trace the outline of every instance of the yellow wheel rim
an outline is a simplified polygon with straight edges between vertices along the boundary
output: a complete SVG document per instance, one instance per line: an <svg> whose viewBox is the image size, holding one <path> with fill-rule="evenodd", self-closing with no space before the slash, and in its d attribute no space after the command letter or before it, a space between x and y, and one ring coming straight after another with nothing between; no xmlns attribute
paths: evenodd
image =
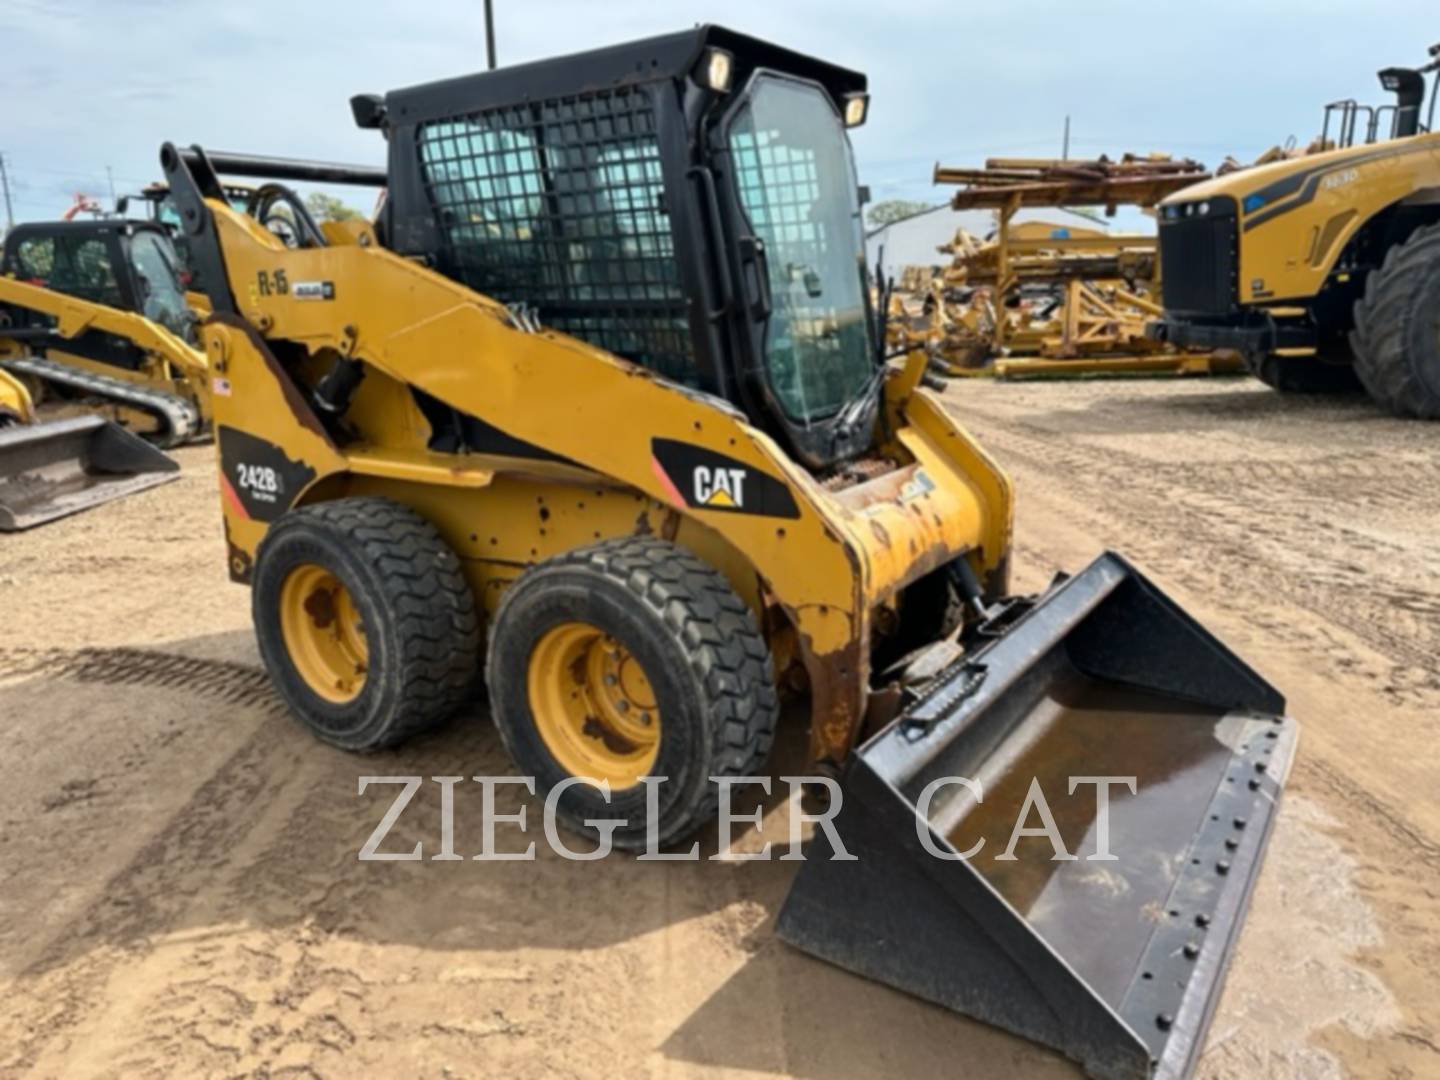
<svg viewBox="0 0 1440 1080"><path fill-rule="evenodd" d="M289 572L282 585L280 595L281 628L287 651L296 670L315 693L331 703L344 704L354 700L365 686L368 650L363 620L347 588L333 573L316 564L302 564Z"/></svg>
<svg viewBox="0 0 1440 1080"><path fill-rule="evenodd" d="M534 646L528 666L527 687L531 711L542 739L553 757L571 775L609 782L612 791L635 786L655 766L660 740L660 716L652 686L638 660L620 643L591 624L576 621L563 623L547 631Z"/></svg>

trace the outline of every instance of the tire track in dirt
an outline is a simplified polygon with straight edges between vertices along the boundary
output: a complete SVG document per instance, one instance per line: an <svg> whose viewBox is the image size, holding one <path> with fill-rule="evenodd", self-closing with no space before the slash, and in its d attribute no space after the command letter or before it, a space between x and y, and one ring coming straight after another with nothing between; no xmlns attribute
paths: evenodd
<svg viewBox="0 0 1440 1080"><path fill-rule="evenodd" d="M204 709L223 709L226 724L240 717L257 729L202 781L76 916L49 926L0 1007L0 1075L55 1072L59 1065L103 1076L173 1074L178 1062L192 1075L263 1075L276 1061L307 1061L317 1074L334 1075L359 1038L395 1028L383 1013L389 991L372 983L363 966L364 932L353 925L394 904L387 877L355 859L375 816L354 809L355 776L360 772L452 773L457 752L486 774L504 770L502 750L487 725L418 741L403 753L362 760L313 747L304 734L265 721L284 710L260 667L129 648L68 649L0 649L0 668L10 676L172 690ZM435 792L426 787L390 836L402 849L419 840L434 843L427 829L438 817ZM167 979L161 993L145 996L142 1017L113 992L117 979L133 978L141 985ZM517 1039L524 1029L507 1021L483 1030L468 1021L449 1038L463 1042L499 1035ZM86 1060L84 1046L98 1025L111 1055L99 1063Z"/></svg>
<svg viewBox="0 0 1440 1080"><path fill-rule="evenodd" d="M1357 532L1342 522L1308 517L1276 483L1268 462L1258 462L1254 472L1239 464L1206 478L1206 466L1161 467L1133 453L1061 442L1029 424L988 415L982 430L987 444L1003 464L1020 474L1047 478L1050 491L1058 474L1069 486L1062 512L1084 534L1119 544L1129 555L1273 640L1313 658L1315 666L1389 701L1428 714L1440 703L1440 678L1434 658L1440 653L1440 596L1377 576L1373 563L1394 574L1413 566L1415 579L1434 578L1419 552ZM1440 845L1426 836L1402 810L1326 762L1306 758L1306 773L1362 817L1371 820L1430 872L1440 871ZM1351 541L1357 549L1354 560L1336 559L1335 552ZM1363 483L1364 469L1345 470L1350 483ZM1285 608L1307 612L1314 619L1295 620ZM1373 455L1366 467L1382 468L1384 459ZM1328 502L1324 509L1333 515L1337 504ZM1374 652L1356 653L1357 643Z"/></svg>
<svg viewBox="0 0 1440 1080"><path fill-rule="evenodd" d="M1410 506L1415 503L1418 491L1440 490L1440 463L1370 453L1313 459L1303 462L1271 460L1226 460L1178 464L1149 464L1149 469L1156 478L1181 487L1201 487L1215 491L1233 490L1239 487L1275 491L1284 486L1287 503L1297 497L1311 501L1322 501L1327 508L1354 503L1357 499L1368 505Z"/></svg>
<svg viewBox="0 0 1440 1080"><path fill-rule="evenodd" d="M120 963L127 951L147 948L149 936L169 925L224 863L224 855L246 834L255 818L251 811L271 783L272 766L281 753L274 739L257 731L199 786L189 800L146 843L124 869L107 882L96 902L77 918L57 928L35 961L19 974L33 980L59 972L61 1009L54 1010L56 995L48 995L51 1015L35 1035L41 1038L79 1017L82 1002L105 995L105 979L100 975Z"/></svg>
<svg viewBox="0 0 1440 1080"><path fill-rule="evenodd" d="M263 668L232 662L127 647L66 649L54 648L0 648L0 671L7 677L71 678L79 681L109 685L157 687L180 690L210 701L261 709L268 715L283 713L283 705Z"/></svg>
<svg viewBox="0 0 1440 1080"><path fill-rule="evenodd" d="M1332 792L1342 805L1360 807L1365 815L1385 832L1406 852L1407 857L1417 857L1433 871L1440 872L1440 844L1431 840L1399 818L1371 792L1327 762L1306 758L1298 766L1320 786Z"/></svg>
<svg viewBox="0 0 1440 1080"><path fill-rule="evenodd" d="M1329 595L1313 581L1296 580L1263 559L1241 559L1234 562L1199 561L1186 554L1192 548L1204 550L1253 542L1255 531L1241 526L1230 530L1234 538L1217 542L1211 534L1223 509L1205 515L1167 501L1154 507L1155 513L1181 519L1180 533L1196 540L1177 551L1175 544L1145 533L1144 525L1155 517L1081 508L1069 510L1074 520L1095 536L1120 533L1124 552L1150 568L1208 598L1214 606L1263 631L1269 638L1312 656L1331 671L1360 680L1395 705L1431 707L1440 695L1440 681L1424 646L1386 629L1382 620L1394 617L1372 594L1365 602L1354 599L1347 588L1343 596ZM1315 615L1320 620L1307 626L1276 612L1277 599ZM1357 653L1341 632L1366 644L1385 661L1381 664ZM1117 516L1125 518L1117 530Z"/></svg>
<svg viewBox="0 0 1440 1080"><path fill-rule="evenodd" d="M1027 424L1000 422L988 443L1004 458L1014 458L1026 467L1051 476L1062 470L1071 484L1086 490L1084 517L1100 525L1099 536L1113 531L1117 518L1140 528L1126 529L1126 545L1171 576L1202 589L1225 609L1249 615L1251 596L1277 596L1349 632L1396 663L1398 678L1373 680L1390 683L1382 692L1393 701L1416 704L1440 701L1440 677L1433 668L1440 647L1436 616L1440 614L1440 596L1399 583L1377 581L1373 570L1333 559L1334 550L1344 550L1340 540L1305 560L1303 575L1285 569L1299 545L1312 546L1317 530L1336 527L1287 513L1284 498L1260 507L1244 500L1263 488L1237 482L1213 483L1196 477L1183 486L1166 481L1145 458L1107 448L1099 454L1048 441ZM1390 554L1396 564L1413 559L1414 553L1350 529L1342 540L1365 552ZM1224 572L1182 555L1193 549L1241 552L1245 557L1225 561ZM1153 533L1155 521L1169 520L1168 534L1197 538L1178 551L1174 543ZM1312 633L1282 628L1287 642L1304 647L1316 643ZM1124 501L1109 496L1116 490L1126 491ZM1246 599L1238 604L1232 597L1238 592ZM1241 577L1243 588L1236 590L1235 576Z"/></svg>
<svg viewBox="0 0 1440 1080"><path fill-rule="evenodd" d="M0 1059L0 1072L33 1070L52 1042L68 1040L76 1027L104 1004L111 975L118 967L136 963L151 950L151 937L170 928L225 866L227 853L245 837L256 821L255 807L273 797L286 752L264 725L217 767L184 804L98 892L98 899L78 916L54 928L34 960L18 973L17 980L32 984L30 993L11 995L11 1008L0 1014L0 1034L8 1030L11 1053ZM263 720L284 710L263 670L238 663L129 648L35 649L0 648L0 668L9 677L32 677L176 690L212 706L232 706Z"/></svg>

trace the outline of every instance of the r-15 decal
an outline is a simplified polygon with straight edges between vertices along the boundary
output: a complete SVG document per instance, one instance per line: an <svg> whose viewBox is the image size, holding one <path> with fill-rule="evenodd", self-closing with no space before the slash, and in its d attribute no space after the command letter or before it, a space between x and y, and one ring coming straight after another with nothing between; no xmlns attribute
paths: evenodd
<svg viewBox="0 0 1440 1080"><path fill-rule="evenodd" d="M289 284L286 271L282 269L278 269L272 272L261 270L257 272L257 288L260 296L267 296L276 295L283 296L289 294Z"/></svg>

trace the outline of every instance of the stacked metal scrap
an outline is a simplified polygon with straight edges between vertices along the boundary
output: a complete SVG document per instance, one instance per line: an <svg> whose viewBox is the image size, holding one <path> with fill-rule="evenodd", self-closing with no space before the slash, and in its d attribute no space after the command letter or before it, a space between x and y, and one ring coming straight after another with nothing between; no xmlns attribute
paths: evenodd
<svg viewBox="0 0 1440 1080"><path fill-rule="evenodd" d="M1156 154L1141 156L1126 153L1118 162L1103 156L1094 160L988 158L983 169L935 166L934 183L962 186L952 199L954 209L988 208L1002 210L1010 206L1047 207L1103 206L1110 215L1120 205L1150 207L1174 192L1210 177L1209 171L1199 162Z"/></svg>
<svg viewBox="0 0 1440 1080"><path fill-rule="evenodd" d="M1115 235L1081 226L1012 221L1022 207L1100 207L1111 215L1120 204L1150 208L1170 194L1211 176L1202 163L1156 154L1127 154L1118 160L988 159L983 168L935 167L935 182L960 185L951 202L954 209L992 209L998 213L995 238L983 243L964 231L940 250L952 258L944 272L892 306L892 344L929 347L938 370L953 375L985 369L1001 374L1101 371L1183 371L1229 369L1233 358L1181 354L1145 339L1144 323L1158 314L1159 270L1154 236Z"/></svg>

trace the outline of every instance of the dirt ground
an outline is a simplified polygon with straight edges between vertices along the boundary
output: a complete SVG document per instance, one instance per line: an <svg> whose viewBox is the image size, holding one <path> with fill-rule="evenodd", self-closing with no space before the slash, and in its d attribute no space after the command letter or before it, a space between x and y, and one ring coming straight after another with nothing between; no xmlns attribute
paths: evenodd
<svg viewBox="0 0 1440 1080"><path fill-rule="evenodd" d="M399 751L363 761L319 746L289 723L266 685L249 627L248 592L226 581L210 449L190 449L180 482L0 543L0 1076L425 1076L1075 1076L1071 1066L1043 1050L801 956L773 938L772 921L796 863L570 863L544 851L537 863L363 862L356 855L395 789L357 793L358 775L505 774L509 769L492 727L478 712ZM1254 382L1235 380L953 384L947 399L1017 481L1017 585L1039 588L1057 568L1077 569L1105 547L1125 553L1277 684L1303 726L1300 755L1200 1072L1207 1077L1422 1077L1440 1074L1440 798L1440 453L1440 427L1385 419L1365 402L1276 397ZM390 852L438 842L439 787L427 784L385 844ZM458 848L473 851L479 842L458 808Z"/></svg>

